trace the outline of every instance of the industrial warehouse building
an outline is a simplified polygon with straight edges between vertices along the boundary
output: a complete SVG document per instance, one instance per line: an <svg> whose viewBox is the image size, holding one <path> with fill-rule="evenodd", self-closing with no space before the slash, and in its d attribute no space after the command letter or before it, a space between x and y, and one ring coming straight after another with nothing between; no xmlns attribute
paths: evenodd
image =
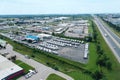
<svg viewBox="0 0 120 80"><path fill-rule="evenodd" d="M12 62L10 61L6 58L0 55L0 80L11 80L15 77L16 77L24 73L23 69Z"/></svg>

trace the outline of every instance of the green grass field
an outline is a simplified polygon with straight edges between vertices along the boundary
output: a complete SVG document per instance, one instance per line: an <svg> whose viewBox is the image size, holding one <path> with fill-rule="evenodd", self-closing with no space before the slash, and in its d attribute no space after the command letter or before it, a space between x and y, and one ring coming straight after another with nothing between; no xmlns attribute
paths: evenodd
<svg viewBox="0 0 120 80"><path fill-rule="evenodd" d="M93 80L91 76L82 72L79 70L77 71L72 71L65 74L67 74L72 77L75 79L73 80Z"/></svg>
<svg viewBox="0 0 120 80"><path fill-rule="evenodd" d="M92 25L92 21L90 19L88 27L88 31L89 33L93 33L93 30L91 26L92 26L91 23Z"/></svg>
<svg viewBox="0 0 120 80"><path fill-rule="evenodd" d="M47 79L48 80L67 80L55 74L50 74Z"/></svg>
<svg viewBox="0 0 120 80"><path fill-rule="evenodd" d="M25 73L28 73L30 71L28 70L33 70L34 68L23 62L19 60L17 60L13 62L19 66L24 69Z"/></svg>
<svg viewBox="0 0 120 80"><path fill-rule="evenodd" d="M89 48L89 53L90 51L89 57L89 61L86 66L86 68L92 71L93 71L97 68L96 61L97 58L96 49L95 43L91 42Z"/></svg>
<svg viewBox="0 0 120 80"><path fill-rule="evenodd" d="M34 70L34 68L23 62L19 60L15 60L14 63L24 69L24 73L26 74L30 71L28 70ZM16 77L12 80L16 80L22 76L23 75Z"/></svg>

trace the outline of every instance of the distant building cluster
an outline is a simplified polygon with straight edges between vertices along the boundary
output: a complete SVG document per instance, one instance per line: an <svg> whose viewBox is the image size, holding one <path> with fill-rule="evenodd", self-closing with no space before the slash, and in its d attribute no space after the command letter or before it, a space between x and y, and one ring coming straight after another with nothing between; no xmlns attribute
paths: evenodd
<svg viewBox="0 0 120 80"><path fill-rule="evenodd" d="M0 18L1 23L0 28L1 32L0 34L12 40L25 45L26 46L37 49L41 51L45 51L45 52L57 55L71 60L71 59L78 62L86 63L88 60L88 48L84 48L86 47L86 42L85 44L84 38L89 35L88 30L89 25L89 21L87 19L83 19L78 17L77 18L76 20L73 16L66 16L68 17L62 16L46 16L48 17L42 16L28 16L30 17L24 16L14 16L16 17ZM0 41L0 45L4 47L6 42L1 40ZM72 38L76 38L80 40L75 40ZM69 37L70 38L65 38L65 37ZM56 36L59 35L61 35L60 36ZM4 22L4 26L3 24ZM62 38L61 36L62 35Z"/></svg>
<svg viewBox="0 0 120 80"><path fill-rule="evenodd" d="M105 14L107 15L102 15L102 16L104 20L109 22L115 25L120 27L120 15L118 14Z"/></svg>
<svg viewBox="0 0 120 80"><path fill-rule="evenodd" d="M67 36L77 38L86 38L84 37L88 36L89 32L88 34L88 26L89 24L87 20L81 20L79 21L75 21L71 22L71 24L69 25L71 25L67 31L65 32L65 36Z"/></svg>

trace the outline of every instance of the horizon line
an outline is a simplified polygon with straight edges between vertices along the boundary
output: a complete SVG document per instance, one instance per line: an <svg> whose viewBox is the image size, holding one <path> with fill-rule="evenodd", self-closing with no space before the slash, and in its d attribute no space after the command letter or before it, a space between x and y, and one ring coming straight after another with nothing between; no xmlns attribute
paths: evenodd
<svg viewBox="0 0 120 80"><path fill-rule="evenodd" d="M15 13L11 14L0 14L0 16L3 15L74 15L87 14L120 14L120 12L105 12L101 13L50 13L38 14L34 13L36 14L26 14L28 13L22 14L13 14Z"/></svg>

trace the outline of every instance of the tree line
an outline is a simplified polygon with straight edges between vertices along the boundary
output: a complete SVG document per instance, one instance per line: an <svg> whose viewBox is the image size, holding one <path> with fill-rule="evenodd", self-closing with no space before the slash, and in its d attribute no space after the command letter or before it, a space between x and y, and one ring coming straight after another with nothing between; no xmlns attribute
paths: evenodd
<svg viewBox="0 0 120 80"><path fill-rule="evenodd" d="M95 80L99 80L105 78L105 74L104 76L103 72L101 68L103 67L107 69L107 70L111 70L112 68L112 63L111 63L109 58L106 54L104 50L102 49L101 45L101 41L98 39L101 38L97 35L99 35L96 29L96 24L92 21L93 35L93 39L95 43L96 47L97 58L96 63L96 64L99 68L99 69L92 73L92 76Z"/></svg>

